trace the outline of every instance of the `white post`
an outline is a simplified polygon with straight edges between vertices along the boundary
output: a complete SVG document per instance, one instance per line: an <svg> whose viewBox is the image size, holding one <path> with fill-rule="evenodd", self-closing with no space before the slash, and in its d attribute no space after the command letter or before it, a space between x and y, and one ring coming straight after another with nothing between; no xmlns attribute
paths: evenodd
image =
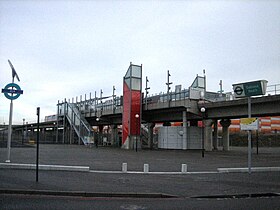
<svg viewBox="0 0 280 210"><path fill-rule="evenodd" d="M122 166L122 171L123 173L127 173L127 163L123 163Z"/></svg>
<svg viewBox="0 0 280 210"><path fill-rule="evenodd" d="M148 173L149 171L149 164L144 164L144 173Z"/></svg>
<svg viewBox="0 0 280 210"><path fill-rule="evenodd" d="M187 173L187 164L182 164L181 169L182 174L183 173Z"/></svg>

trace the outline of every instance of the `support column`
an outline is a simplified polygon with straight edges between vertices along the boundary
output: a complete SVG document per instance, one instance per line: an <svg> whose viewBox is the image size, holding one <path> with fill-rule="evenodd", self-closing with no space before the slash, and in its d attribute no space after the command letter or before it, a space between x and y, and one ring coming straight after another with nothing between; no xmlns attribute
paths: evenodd
<svg viewBox="0 0 280 210"><path fill-rule="evenodd" d="M70 126L70 142L68 143L73 144L74 140L74 135L73 126Z"/></svg>
<svg viewBox="0 0 280 210"><path fill-rule="evenodd" d="M119 144L118 140L117 136L118 138L118 132L117 125L113 125L115 124L111 125L111 141L112 145L118 145Z"/></svg>
<svg viewBox="0 0 280 210"><path fill-rule="evenodd" d="M220 123L222 126L222 133L223 149L225 151L229 151L229 129L228 129L231 123L231 120L229 119L222 119L220 122Z"/></svg>
<svg viewBox="0 0 280 210"><path fill-rule="evenodd" d="M155 123L148 123L148 147L151 149L153 149L153 128L155 127Z"/></svg>
<svg viewBox="0 0 280 210"><path fill-rule="evenodd" d="M213 121L211 120L204 120L204 139L205 151L212 151L213 147L212 149L212 127Z"/></svg>
<svg viewBox="0 0 280 210"><path fill-rule="evenodd" d="M98 144L103 143L103 128L104 126L103 125L99 125L98 128L98 132L97 145L100 145Z"/></svg>
<svg viewBox="0 0 280 210"><path fill-rule="evenodd" d="M41 136L42 141L46 142L46 128L41 128L41 135L42 137Z"/></svg>
<svg viewBox="0 0 280 210"><path fill-rule="evenodd" d="M214 120L213 124L214 124L213 139L213 148L214 150L218 150L218 121L216 120Z"/></svg>
<svg viewBox="0 0 280 210"><path fill-rule="evenodd" d="M183 150L187 150L187 118L186 111L183 111Z"/></svg>

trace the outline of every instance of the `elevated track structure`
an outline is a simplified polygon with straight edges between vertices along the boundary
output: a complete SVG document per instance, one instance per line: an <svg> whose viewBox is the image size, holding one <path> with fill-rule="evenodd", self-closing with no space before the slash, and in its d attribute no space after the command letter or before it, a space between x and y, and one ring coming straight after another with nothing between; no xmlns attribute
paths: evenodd
<svg viewBox="0 0 280 210"><path fill-rule="evenodd" d="M210 151L217 148L217 122L219 121L223 128L223 150L229 150L229 141L228 128L232 119L244 118L248 116L247 105L247 99L237 99L230 93L225 94L206 91L205 85L206 77L197 76L191 86L187 89L176 88L175 92L169 91L166 93L149 96L142 93L141 85L142 83L142 66L130 64L129 68L124 78L124 90L127 83L141 93L135 99L133 91L127 90L129 96L125 96L126 92L121 96L116 96L114 92L115 88L113 86L113 95L104 97L101 90L100 98L96 96L92 98L90 93L89 99L85 96L83 100L81 95L79 102L77 96L74 102L74 98L66 100L58 101L57 108L57 130L62 127L64 132L63 143L73 143L73 132L78 139L78 143L88 144L94 136L96 132L92 129L95 125L101 133L104 126L109 126L111 129L110 139L113 144L124 145L126 140L122 139L121 143L117 140L118 126L122 125L122 132L124 132L124 113L130 113L126 120L129 124L127 125L128 135L121 138L130 138L126 148L131 149L135 148L135 140L138 136L142 136L142 142L146 143L148 147L152 148L154 143L153 136L153 129L156 123L162 123L167 126L172 122L182 122L182 128L180 132L182 135L181 149L191 149L189 142L190 127L197 126L198 121L204 120L203 131L197 139L198 142L203 137L204 141L195 148L197 149L201 148L203 143L204 149ZM252 98L252 117L275 116L280 116L280 96L278 93L278 86L276 85L271 88L268 95ZM138 123L135 118L135 113L140 114L140 120ZM137 111L133 110L136 104L141 104ZM200 112L203 106L205 109L205 113ZM135 78L140 80L134 84ZM143 130L144 123L146 129ZM128 108L124 107L128 104Z"/></svg>

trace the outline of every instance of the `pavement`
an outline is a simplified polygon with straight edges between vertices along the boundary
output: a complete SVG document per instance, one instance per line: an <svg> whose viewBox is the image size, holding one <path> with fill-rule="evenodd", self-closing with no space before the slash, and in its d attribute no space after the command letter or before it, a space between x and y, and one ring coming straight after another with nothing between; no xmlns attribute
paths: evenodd
<svg viewBox="0 0 280 210"><path fill-rule="evenodd" d="M259 148L259 155L253 148L252 163L253 170L251 174L247 173L247 147L233 147L230 152L221 151L206 152L204 159L200 151L190 150L186 151L176 150L143 150L135 151L109 147L99 147L99 148L74 145L57 145L41 144L39 155L39 181L35 182L36 147L11 148L11 168L6 162L6 148L0 148L0 194L53 194L77 196L110 197L179 197L226 196L249 196L253 194L257 196L279 196L280 190L280 148ZM144 173L144 164L149 164L149 170ZM182 172L182 164L186 164L187 171ZM125 171L123 167L124 163L128 164Z"/></svg>

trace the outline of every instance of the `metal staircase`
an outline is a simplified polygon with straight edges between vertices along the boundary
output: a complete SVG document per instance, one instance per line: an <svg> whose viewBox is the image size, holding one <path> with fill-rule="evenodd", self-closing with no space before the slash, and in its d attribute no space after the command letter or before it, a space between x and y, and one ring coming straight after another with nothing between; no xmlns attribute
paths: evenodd
<svg viewBox="0 0 280 210"><path fill-rule="evenodd" d="M149 136L148 132L148 128L146 124L141 124L141 133L142 147L147 147L148 145L148 136Z"/></svg>
<svg viewBox="0 0 280 210"><path fill-rule="evenodd" d="M92 128L85 118L81 115L81 113L76 105L77 104L65 102L65 111L64 115L68 121L70 125L74 130L79 139L79 143L81 139L81 141L85 144L84 145L92 144L93 142L93 136L94 132Z"/></svg>

